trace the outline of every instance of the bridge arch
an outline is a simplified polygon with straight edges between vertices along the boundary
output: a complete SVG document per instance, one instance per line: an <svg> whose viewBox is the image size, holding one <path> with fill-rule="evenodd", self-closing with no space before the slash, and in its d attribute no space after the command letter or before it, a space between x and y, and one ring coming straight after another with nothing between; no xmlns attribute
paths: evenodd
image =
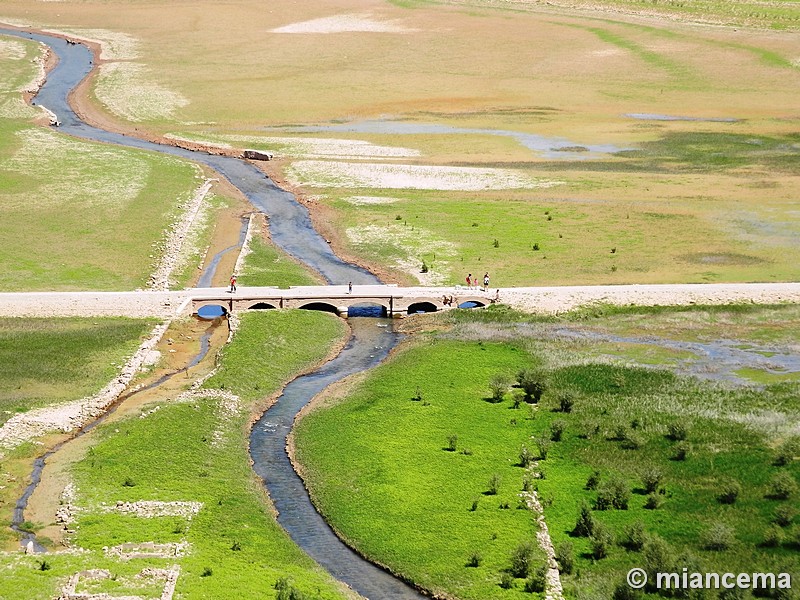
<svg viewBox="0 0 800 600"><path fill-rule="evenodd" d="M484 308L487 306L488 302L485 298L460 298L457 307L466 309L477 308Z"/></svg>
<svg viewBox="0 0 800 600"><path fill-rule="evenodd" d="M217 303L206 303L196 308L195 314L199 319L212 320L218 318L223 317L228 315L228 309L224 305Z"/></svg>
<svg viewBox="0 0 800 600"><path fill-rule="evenodd" d="M260 310L275 309L279 308L279 303L276 303L264 301L258 301L242 307L242 308L250 310Z"/></svg>
<svg viewBox="0 0 800 600"><path fill-rule="evenodd" d="M330 312L334 314L339 315L340 311L338 307L332 304L326 302L316 301L311 301L295 307L304 310L312 310Z"/></svg>
<svg viewBox="0 0 800 600"><path fill-rule="evenodd" d="M440 309L435 303L428 301L418 301L410 304L407 309L408 315L415 314L422 312L428 313L432 312L436 312Z"/></svg>

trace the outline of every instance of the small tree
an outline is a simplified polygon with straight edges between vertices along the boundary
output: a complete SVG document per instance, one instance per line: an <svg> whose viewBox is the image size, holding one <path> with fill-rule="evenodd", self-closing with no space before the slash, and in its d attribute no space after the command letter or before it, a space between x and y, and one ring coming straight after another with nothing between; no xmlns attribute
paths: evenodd
<svg viewBox="0 0 800 600"><path fill-rule="evenodd" d="M675 445L675 450L673 456L673 460L678 461L685 461L688 457L691 449L689 443L685 441L681 441Z"/></svg>
<svg viewBox="0 0 800 600"><path fill-rule="evenodd" d="M513 552L511 558L511 566L510 573L517 578L525 578L528 576L533 563L534 551L533 543L529 541L524 541L517 546Z"/></svg>
<svg viewBox="0 0 800 600"><path fill-rule="evenodd" d="M772 477L769 484L767 498L786 500L793 496L797 491L798 486L796 481L789 471L780 471Z"/></svg>
<svg viewBox="0 0 800 600"><path fill-rule="evenodd" d="M467 562L467 566L475 568L479 567L483 563L483 558L481 553L475 550L470 556Z"/></svg>
<svg viewBox="0 0 800 600"><path fill-rule="evenodd" d="M687 426L683 423L679 422L673 422L668 425L668 438L674 441L679 441L686 440L688 436L689 431Z"/></svg>
<svg viewBox="0 0 800 600"><path fill-rule="evenodd" d="M738 481L734 480L729 481L724 483L720 492L717 497L718 501L723 504L734 504L741 493L742 488Z"/></svg>
<svg viewBox="0 0 800 600"><path fill-rule="evenodd" d="M622 510L627 510L630 497L630 491L627 483L619 477L614 477L600 487L595 505L596 510L607 510L612 508Z"/></svg>
<svg viewBox="0 0 800 600"><path fill-rule="evenodd" d="M648 469L643 473L642 478L646 494L658 492L663 482L664 476L663 471L655 467L653 467Z"/></svg>
<svg viewBox="0 0 800 600"><path fill-rule="evenodd" d="M707 529L703 533L701 537L702 545L707 550L723 551L728 549L733 545L735 538L733 529L729 526L720 522L715 522Z"/></svg>
<svg viewBox="0 0 800 600"><path fill-rule="evenodd" d="M651 589L655 589L656 573L666 573L675 571L675 559L673 550L667 542L657 535L651 535L647 539L643 547L642 554L642 565L648 576L648 581Z"/></svg>
<svg viewBox="0 0 800 600"><path fill-rule="evenodd" d="M572 543L568 541L563 541L556 545L555 550L555 558L558 564L560 573L570 574L574 571L574 551Z"/></svg>
<svg viewBox="0 0 800 600"><path fill-rule="evenodd" d="M599 470L595 470L587 479L586 483L584 487L587 490L593 490L597 489L599 482L600 482L601 474Z"/></svg>
<svg viewBox="0 0 800 600"><path fill-rule="evenodd" d="M525 468L529 466L534 460L534 455L530 450L527 445L523 444L520 449L519 456L520 461L519 463L521 467Z"/></svg>
<svg viewBox="0 0 800 600"><path fill-rule="evenodd" d="M631 551L640 551L644 548L647 538L645 527L643 522L637 520L625 528L623 537L621 541L622 546Z"/></svg>
<svg viewBox="0 0 800 600"><path fill-rule="evenodd" d="M773 464L777 466L785 466L791 464L800 453L800 438L794 437L785 441L778 447Z"/></svg>
<svg viewBox="0 0 800 600"><path fill-rule="evenodd" d="M790 504L784 504L776 507L773 520L775 524L781 527L787 527L791 525L797 513L797 512Z"/></svg>
<svg viewBox="0 0 800 600"><path fill-rule="evenodd" d="M601 522L596 522L593 533L590 539L592 551L592 556L597 560L607 557L610 551L611 546L613 543L613 536L609 528Z"/></svg>
<svg viewBox="0 0 800 600"><path fill-rule="evenodd" d="M449 436L448 437L448 443L446 449L451 452L455 452L457 448L458 436L454 434L453 434Z"/></svg>
<svg viewBox="0 0 800 600"><path fill-rule="evenodd" d="M571 534L578 537L591 537L594 531L596 522L592 513L591 509L587 503L583 501L579 509L579 511L575 526Z"/></svg>
<svg viewBox="0 0 800 600"><path fill-rule="evenodd" d="M761 546L768 547L779 547L783 543L784 533L781 528L773 524L766 530L764 539Z"/></svg>
<svg viewBox="0 0 800 600"><path fill-rule="evenodd" d="M547 438L542 437L537 440L538 452L538 458L541 460L546 460L550 449L551 443Z"/></svg>
<svg viewBox="0 0 800 600"><path fill-rule="evenodd" d="M490 495L496 495L498 491L501 480L500 476L497 473L493 474L488 483L488 487L487 494Z"/></svg>
<svg viewBox="0 0 800 600"><path fill-rule="evenodd" d="M538 403L548 387L548 383L546 374L542 370L527 368L520 371L517 375L517 382L519 386L523 391L525 395L525 401L529 403Z"/></svg>
<svg viewBox="0 0 800 600"><path fill-rule="evenodd" d="M558 398L559 406L560 411L564 413L571 413L575 403L575 394L570 391L564 391L559 394Z"/></svg>
<svg viewBox="0 0 800 600"><path fill-rule="evenodd" d="M498 374L493 376L489 383L490 392L490 396L493 403L499 403L503 401L503 399L511 384L510 380L506 375Z"/></svg>
<svg viewBox="0 0 800 600"><path fill-rule="evenodd" d="M550 431L550 438L553 442L557 442L561 441L564 431L566 427L566 422L560 419L555 421L551 424Z"/></svg>
<svg viewBox="0 0 800 600"><path fill-rule="evenodd" d="M524 591L528 593L541 593L545 591L546 585L546 571L545 567L540 567L530 574L525 583Z"/></svg>

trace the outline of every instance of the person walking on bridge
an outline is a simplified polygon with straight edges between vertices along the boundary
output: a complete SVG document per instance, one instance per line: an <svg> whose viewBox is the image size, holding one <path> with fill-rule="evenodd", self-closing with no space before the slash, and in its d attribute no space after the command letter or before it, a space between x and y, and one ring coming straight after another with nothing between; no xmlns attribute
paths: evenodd
<svg viewBox="0 0 800 600"><path fill-rule="evenodd" d="M230 281L230 293L235 293L237 288L236 289L236 285L237 279L235 274L231 276Z"/></svg>

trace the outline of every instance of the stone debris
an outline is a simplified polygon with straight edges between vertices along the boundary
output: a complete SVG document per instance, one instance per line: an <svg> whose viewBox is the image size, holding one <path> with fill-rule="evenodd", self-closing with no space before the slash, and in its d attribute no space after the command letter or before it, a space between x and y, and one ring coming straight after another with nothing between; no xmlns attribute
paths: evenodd
<svg viewBox="0 0 800 600"><path fill-rule="evenodd" d="M215 179L207 179L200 188L198 188L193 197L183 209L182 215L170 228L164 245L162 258L150 278L149 288L156 290L168 290L170 285L170 279L175 269L179 266L185 242L190 235L190 231L198 216L203 205L203 201L210 190Z"/></svg>
<svg viewBox="0 0 800 600"><path fill-rule="evenodd" d="M93 396L55 406L40 408L16 415L0 427L0 449L11 449L22 443L51 432L68 433L90 422L104 413L107 408L122 394L136 374L141 369L147 355L163 336L169 325L168 321L156 326L132 357L127 361L115 379L99 392Z"/></svg>
<svg viewBox="0 0 800 600"><path fill-rule="evenodd" d="M182 517L190 520L200 511L203 506L203 502L181 501L173 501L169 502L159 501L143 501L129 502L119 501L113 506L100 505L103 512L116 512L126 514L130 514L142 518L171 517Z"/></svg>
<svg viewBox="0 0 800 600"><path fill-rule="evenodd" d="M62 492L60 499L60 504L55 515L55 521L69 531L69 526L75 522L79 510L76 504L77 495L75 487L73 483L68 483Z"/></svg>
<svg viewBox="0 0 800 600"><path fill-rule="evenodd" d="M105 569L90 569L73 574L62 588L58 600L146 600L140 596L113 596L105 592L94 594L76 591L82 581L98 581L112 578L111 572ZM180 568L177 564L167 569L153 568L147 567L134 577L139 580L145 579L153 581L164 581L164 587L158 600L172 600L178 578L180 574Z"/></svg>
<svg viewBox="0 0 800 600"><path fill-rule="evenodd" d="M153 542L131 543L124 543L110 548L104 547L103 549L106 556L127 560L138 558L179 558L185 556L191 545L183 539L181 542L173 543L157 543Z"/></svg>

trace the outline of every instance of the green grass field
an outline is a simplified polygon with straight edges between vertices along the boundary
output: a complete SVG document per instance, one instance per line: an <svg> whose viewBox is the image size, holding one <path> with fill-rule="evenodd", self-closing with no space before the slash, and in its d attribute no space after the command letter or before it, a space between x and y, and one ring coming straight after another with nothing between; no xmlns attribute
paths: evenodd
<svg viewBox="0 0 800 600"><path fill-rule="evenodd" d="M37 600L58 595L57 588L72 573L89 568L108 568L115 577L102 583L104 590L113 594L142 593L141 582L133 577L146 567L166 568L178 563L181 569L177 590L180 597L203 598L275 598L274 585L279 578L289 578L295 588L315 598L340 598L346 596L336 583L291 542L273 519L268 501L247 462L247 423L254 406L299 371L319 362L345 334L343 322L330 315L308 311L272 311L245 316L234 342L223 351L220 371L203 387L210 392L223 389L240 396L240 405L225 409L215 397L199 394L194 400L178 403L160 400L161 409L143 418L135 416L97 429L88 454L73 466L72 473L81 509L72 544L86 550L82 553L54 553L41 557L1 556L4 574L0 586L0 598ZM132 501L149 500L202 502L202 508L192 520L179 517L142 518L101 510L101 504L113 506L117 500ZM190 545L184 558L139 558L126 561L104 555L102 548L130 542L176 543L184 540ZM42 559L51 567L46 571L39 570Z"/></svg>
<svg viewBox="0 0 800 600"><path fill-rule="evenodd" d="M315 501L336 528L359 549L429 589L463 598L529 597L519 577L508 591L498 587L504 572L511 568L511 555L521 540L534 538L531 512L516 509L525 476L538 491L555 546L570 543L574 569L561 575L568 598L608 599L629 568L654 566L651 549L668 540L661 568L720 571L774 570L799 575L796 548L799 524L773 528L775 512L797 506L797 489L785 499L771 498L773 481L781 472L797 486L800 476L795 447L781 467L779 458L800 418L797 383L781 383L761 389L721 386L675 376L668 370L639 367L626 352L619 358L594 358L592 342L576 343L546 333L568 323L491 311L437 317L435 330L414 342L336 402L307 416L298 426L296 441ZM700 324L710 333L712 323L736 322L739 335L771 336L785 314L784 341L796 342L796 309L792 308L628 311L580 319L580 327L666 334L676 339L697 335ZM522 367L542 368L550 385L539 405L514 407L511 389L500 403L489 402L491 377L502 374L512 377ZM595 507L599 495L607 496L619 484L627 498L627 510L592 510L593 518L611 531L606 558L595 558L591 539L571 536L582 500ZM533 474L519 466L522 445L541 458ZM623 547L633 526L641 528L648 545ZM734 503L724 504L717 497L730 485L739 491ZM561 411L560 395L570 391L575 401L570 413ZM713 527L723 530L719 549L708 550ZM498 495L486 495L492 474L500 475ZM592 472L599 471L598 489L584 489ZM466 566L473 552L482 553L480 567ZM764 541L775 530L782 541L769 548ZM646 491L646 477L655 477L653 500ZM559 441L552 441L554 428L564 428ZM686 460L674 459L684 445ZM646 510L648 500L661 508Z"/></svg>
<svg viewBox="0 0 800 600"><path fill-rule="evenodd" d="M239 277L239 285L254 286L276 286L284 288L295 285L317 285L321 282L308 270L280 251L272 244L258 238L254 238L250 245L251 252L246 258L244 270Z"/></svg>

